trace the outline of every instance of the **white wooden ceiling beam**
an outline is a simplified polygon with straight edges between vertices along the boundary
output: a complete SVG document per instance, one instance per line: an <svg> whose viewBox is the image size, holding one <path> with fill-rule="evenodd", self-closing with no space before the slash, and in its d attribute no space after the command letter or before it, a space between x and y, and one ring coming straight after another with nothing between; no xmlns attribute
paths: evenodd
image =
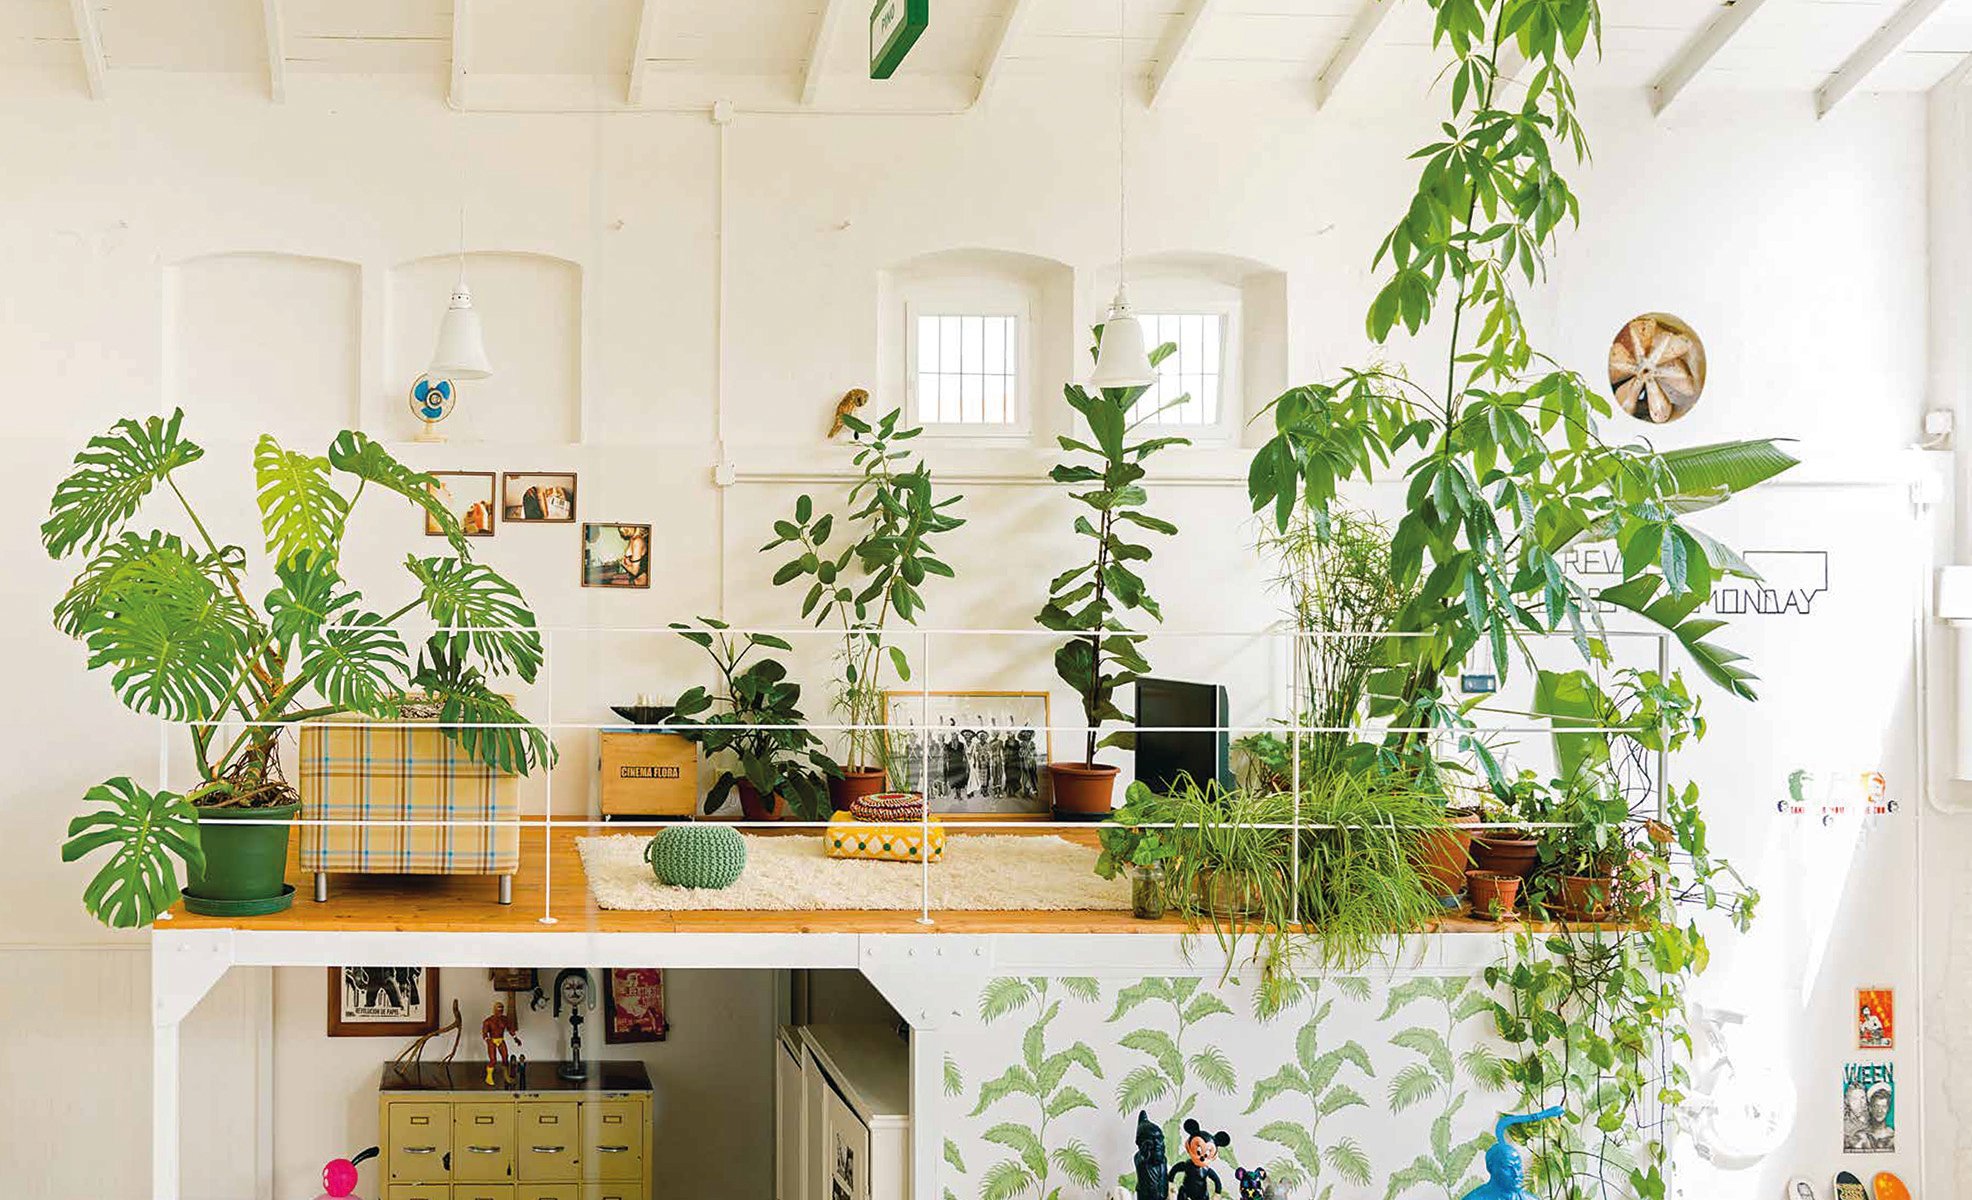
<svg viewBox="0 0 1972 1200"><path fill-rule="evenodd" d="M449 104L455 109L463 109L466 105L466 94L469 70L470 45L468 19L468 0L453 0L452 16L450 78L448 97Z"/></svg>
<svg viewBox="0 0 1972 1200"><path fill-rule="evenodd" d="M1943 0L1908 0L1816 90L1817 115L1824 117L1862 86L1879 67L1903 47L1920 26L1942 5Z"/></svg>
<svg viewBox="0 0 1972 1200"><path fill-rule="evenodd" d="M90 0L70 0L71 13L87 82L88 93L92 99L104 99L106 92L106 60L99 28Z"/></svg>
<svg viewBox="0 0 1972 1200"><path fill-rule="evenodd" d="M843 22L852 8L849 0L825 0L824 7L818 18L804 71L800 99L802 106L810 106L815 103L822 81L826 74L829 51Z"/></svg>
<svg viewBox="0 0 1972 1200"><path fill-rule="evenodd" d="M1767 0L1726 0L1720 10L1707 25L1688 41L1648 86L1649 101L1654 113L1661 116L1707 67Z"/></svg>
<svg viewBox="0 0 1972 1200"><path fill-rule="evenodd" d="M642 106L649 65L654 52L658 24L656 14L659 0L642 0L633 55L629 68L626 89L626 102L632 107Z"/></svg>
<svg viewBox="0 0 1972 1200"><path fill-rule="evenodd" d="M973 102L974 106L983 103L994 89L1008 57L1008 51L1024 22L1034 9L1034 0L1007 0L998 25L978 72L978 83Z"/></svg>
<svg viewBox="0 0 1972 1200"><path fill-rule="evenodd" d="M270 99L277 104L286 101L287 75L285 61L284 15L281 0L262 0L263 19L267 45Z"/></svg>
<svg viewBox="0 0 1972 1200"><path fill-rule="evenodd" d="M1149 106L1154 107L1171 81L1195 52L1197 35L1214 0L1191 0L1176 19L1176 23L1151 73L1148 97Z"/></svg>
<svg viewBox="0 0 1972 1200"><path fill-rule="evenodd" d="M1342 40L1318 74L1314 86L1314 96L1317 107L1325 106L1397 4L1398 0L1363 0Z"/></svg>

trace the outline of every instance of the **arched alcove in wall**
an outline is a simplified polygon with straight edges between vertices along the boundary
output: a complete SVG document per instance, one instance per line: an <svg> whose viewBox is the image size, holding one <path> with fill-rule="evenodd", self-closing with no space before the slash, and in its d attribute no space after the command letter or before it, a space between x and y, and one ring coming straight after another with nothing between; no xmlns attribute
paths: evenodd
<svg viewBox="0 0 1972 1200"><path fill-rule="evenodd" d="M1207 312L1218 315L1223 322L1226 411L1215 433L1204 433L1200 440L1239 445L1250 435L1249 419L1288 387L1289 355L1286 272L1269 264L1245 257L1204 251L1170 251L1130 259L1128 280L1130 297L1138 314ZM1113 269L1108 276L1099 303L1105 304L1114 285Z"/></svg>
<svg viewBox="0 0 1972 1200"><path fill-rule="evenodd" d="M481 321L494 374L484 380L460 381L457 409L440 429L448 441L574 445L582 440L582 265L548 254L516 251L477 251L463 255L463 271ZM461 273L461 255L449 254L415 259L392 267L387 284L383 392L370 420L380 436L395 440L413 439L422 428L404 398L428 364L449 296Z"/></svg>
<svg viewBox="0 0 1972 1200"><path fill-rule="evenodd" d="M934 252L905 259L880 271L878 291L878 380L881 394L909 407L914 397L911 377L913 320L931 312L1012 314L1018 317L1019 418L1003 431L1004 436L1024 440L1052 432L1055 405L1047 403L1074 368L1074 272L1065 262L1016 251L973 247Z"/></svg>
<svg viewBox="0 0 1972 1200"><path fill-rule="evenodd" d="M254 439L264 432L295 443L323 443L338 430L359 424L362 311L361 267L356 263L332 258L242 250L198 256L166 265L164 272L163 338L165 407L183 407L201 439Z"/></svg>

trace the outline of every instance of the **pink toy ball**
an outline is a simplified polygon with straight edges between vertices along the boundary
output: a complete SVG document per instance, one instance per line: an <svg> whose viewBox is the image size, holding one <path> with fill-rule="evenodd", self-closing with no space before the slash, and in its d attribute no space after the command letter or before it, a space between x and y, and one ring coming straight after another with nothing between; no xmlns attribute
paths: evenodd
<svg viewBox="0 0 1972 1200"><path fill-rule="evenodd" d="M333 1160L323 1167L322 1178L325 1191L317 1200L342 1200L352 1196L359 1180L358 1164L378 1155L380 1148L372 1147L357 1153L353 1158Z"/></svg>

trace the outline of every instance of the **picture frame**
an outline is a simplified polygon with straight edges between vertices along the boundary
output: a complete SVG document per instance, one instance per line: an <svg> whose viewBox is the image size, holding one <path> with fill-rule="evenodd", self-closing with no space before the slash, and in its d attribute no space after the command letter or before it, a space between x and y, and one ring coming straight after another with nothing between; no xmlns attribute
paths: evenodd
<svg viewBox="0 0 1972 1200"><path fill-rule="evenodd" d="M500 479L498 513L500 521L509 524L562 524L576 522L579 504L578 474L574 472L525 471L521 472L503 472Z"/></svg>
<svg viewBox="0 0 1972 1200"><path fill-rule="evenodd" d="M896 773L890 784L897 790L922 793L931 812L946 820L1045 820L1053 808L1046 766L1052 758L1050 697L1047 692L991 690L916 691L888 689L884 694L886 741ZM927 719L954 732L930 747L931 786L921 778L926 764L926 748L915 732Z"/></svg>
<svg viewBox="0 0 1972 1200"><path fill-rule="evenodd" d="M459 522L466 537L492 537L496 531L496 474L492 472L462 471L434 471L428 473L435 482L428 486L431 493ZM427 536L443 536L444 532L428 512L424 518L424 530Z"/></svg>
<svg viewBox="0 0 1972 1200"><path fill-rule="evenodd" d="M610 968L603 971L605 1000L604 1039L606 1044L652 1043L667 1040L668 1020L665 1012L663 970L658 968Z"/></svg>
<svg viewBox="0 0 1972 1200"><path fill-rule="evenodd" d="M1891 1050L1895 1048L1896 1015L1894 988L1857 988L1855 1013L1857 1036L1856 1047L1861 1050Z"/></svg>
<svg viewBox="0 0 1972 1200"><path fill-rule="evenodd" d="M435 1032L440 1022L440 984L438 967L327 967L327 1037L412 1037Z"/></svg>
<svg viewBox="0 0 1972 1200"><path fill-rule="evenodd" d="M581 586L587 588L646 589L650 588L650 550L652 526L646 523L586 522L582 524L580 575Z"/></svg>

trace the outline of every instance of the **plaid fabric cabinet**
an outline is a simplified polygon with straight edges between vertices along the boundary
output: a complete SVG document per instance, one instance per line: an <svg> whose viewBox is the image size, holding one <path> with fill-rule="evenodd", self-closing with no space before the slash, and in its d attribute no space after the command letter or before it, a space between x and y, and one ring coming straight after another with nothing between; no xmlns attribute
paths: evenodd
<svg viewBox="0 0 1972 1200"><path fill-rule="evenodd" d="M519 821L516 777L484 766L456 746L433 721L377 725L359 718L339 717L301 728L299 784L302 821L378 821L404 824L348 825L301 825L299 839L301 868L314 874L316 900L327 899L327 876L332 873L424 874L480 874L497 876L500 903L511 903L511 880L519 865Z"/></svg>

